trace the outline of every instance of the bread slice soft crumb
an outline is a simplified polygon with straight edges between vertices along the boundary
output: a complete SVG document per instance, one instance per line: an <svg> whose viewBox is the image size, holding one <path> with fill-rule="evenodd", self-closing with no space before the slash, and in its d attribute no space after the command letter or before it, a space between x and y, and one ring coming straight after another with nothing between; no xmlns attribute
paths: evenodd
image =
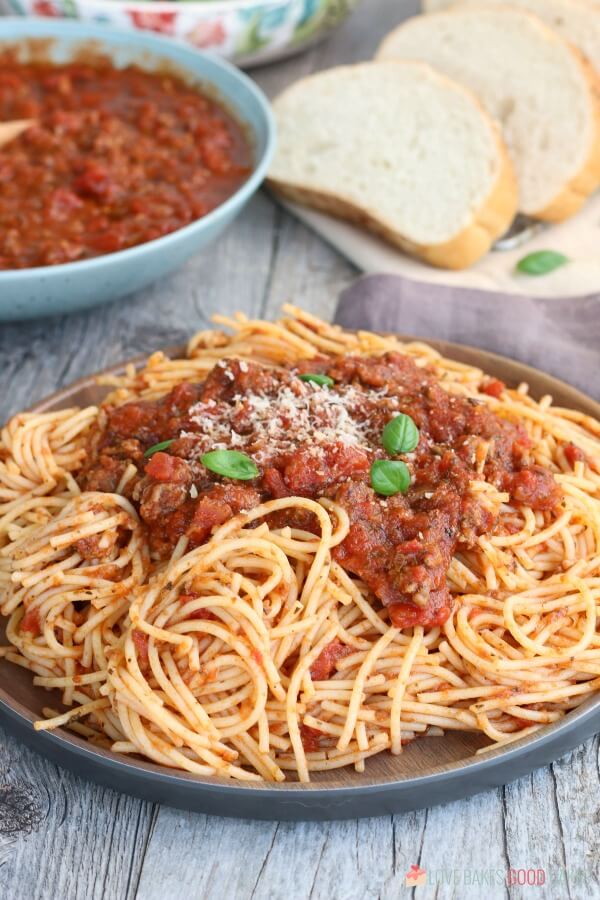
<svg viewBox="0 0 600 900"><path fill-rule="evenodd" d="M337 68L302 79L277 98L273 106L278 127L278 148L269 176L270 186L280 195L364 226L404 250L437 266L456 269L467 267L481 257L512 222L517 208L516 179L498 129L472 94L426 66L418 63L375 62Z"/></svg>
<svg viewBox="0 0 600 900"><path fill-rule="evenodd" d="M513 7L524 10L535 15L564 38L580 50L598 73L600 72L600 0L536 0L421 0L424 13L436 12L458 6L468 6L472 7L491 6Z"/></svg>
<svg viewBox="0 0 600 900"><path fill-rule="evenodd" d="M521 211L533 217L550 221L561 221L576 212L600 183L600 107L597 75L577 50L536 17L527 12L506 6L472 8L458 5L447 11L410 19L394 31L383 41L377 56L379 60L403 59L424 61L474 91L491 114L500 123L518 177Z"/></svg>

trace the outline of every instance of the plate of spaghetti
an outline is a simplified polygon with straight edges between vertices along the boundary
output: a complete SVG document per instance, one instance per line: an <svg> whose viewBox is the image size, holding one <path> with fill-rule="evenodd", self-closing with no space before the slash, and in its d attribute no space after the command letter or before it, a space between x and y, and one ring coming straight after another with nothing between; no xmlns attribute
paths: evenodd
<svg viewBox="0 0 600 900"><path fill-rule="evenodd" d="M4 630L0 651L0 708L9 727L50 758L113 787L191 809L264 818L328 818L380 814L450 800L509 780L567 751L597 729L600 685L600 407L570 387L516 363L471 348L342 330L289 305L278 323L216 316L216 329L199 333L177 353L158 353L80 382L6 423L0 441L0 596Z"/></svg>

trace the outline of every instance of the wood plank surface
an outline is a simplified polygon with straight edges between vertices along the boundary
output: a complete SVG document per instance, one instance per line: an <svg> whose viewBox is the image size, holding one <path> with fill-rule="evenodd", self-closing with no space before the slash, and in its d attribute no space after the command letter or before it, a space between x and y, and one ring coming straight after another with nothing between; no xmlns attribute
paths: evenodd
<svg viewBox="0 0 600 900"><path fill-rule="evenodd" d="M241 900L394 900L405 897L465 900L540 898L552 900L600 897L599 779L598 738L528 778L463 802L399 816L337 823L301 824L236 821L193 814L145 803L92 785L41 759L0 730L0 900ZM259 194L220 242L172 277L125 301L67 318L0 326L0 420L78 377L132 355L184 340L194 330L207 326L212 313L240 309L250 315L274 317L283 301L291 300L327 318L333 314L337 293L357 275L353 267L263 195ZM253 73L269 95L313 70L369 57L383 34L418 4L399 0L364 0L354 16L330 40L294 60ZM532 887L507 884L509 869L544 869L546 883ZM405 872L416 862L428 871L428 885L413 890L405 887Z"/></svg>

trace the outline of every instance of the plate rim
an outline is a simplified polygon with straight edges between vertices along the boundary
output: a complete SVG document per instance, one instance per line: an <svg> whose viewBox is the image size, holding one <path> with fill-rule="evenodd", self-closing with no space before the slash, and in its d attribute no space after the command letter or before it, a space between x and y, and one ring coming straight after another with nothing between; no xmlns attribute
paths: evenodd
<svg viewBox="0 0 600 900"><path fill-rule="evenodd" d="M304 818L313 817L310 808L331 799L374 797L390 792L399 796L420 789L426 791L455 781L460 789L449 797L441 796L436 800L457 799L523 775L572 749L600 729L600 692L560 719L530 735L484 753L437 765L418 775L405 775L400 771L388 777L369 776L367 767L358 784L337 780L303 782L285 781L280 783L235 781L217 776L199 776L93 746L65 729L35 732L32 727L37 715L12 697L0 682L0 712L3 722L32 748L78 770L83 766L82 776L101 781L108 779L117 790L147 795L143 788L149 784L191 792L192 797L217 796L234 803L241 798L251 802L253 811L244 814L257 818ZM449 341L396 334L401 341L426 343L447 357L479 358L482 370L492 375L495 366L507 367L519 382L541 378L549 393L566 391L574 408L582 407L587 413L600 418L600 403L564 381L511 358L472 346ZM66 402L73 394L97 383L99 377L121 374L128 365L142 366L152 354L143 353L75 380L30 406L27 412L46 412ZM488 772L510 767L517 762L514 772L499 780L484 781ZM181 358L186 345L165 347L162 352L173 358ZM263 800L270 800L279 805L276 810L253 808ZM292 812L285 807L285 801L298 805L306 797L306 807ZM178 802L176 798L171 805L200 809L196 802ZM322 810L318 818L335 818L339 812L333 809L330 816ZM417 805L404 806L400 801L400 809L415 809ZM433 805L436 796L419 805ZM360 810L354 809L350 815L360 817ZM238 814L233 806L226 815ZM136 786L127 780L133 776ZM95 765L101 773L91 771ZM477 365L471 358L468 364Z"/></svg>

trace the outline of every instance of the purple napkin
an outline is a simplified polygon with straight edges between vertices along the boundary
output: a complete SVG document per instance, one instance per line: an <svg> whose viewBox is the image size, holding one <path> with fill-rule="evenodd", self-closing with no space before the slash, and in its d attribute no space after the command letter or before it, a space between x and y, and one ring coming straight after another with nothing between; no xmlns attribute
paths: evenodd
<svg viewBox="0 0 600 900"><path fill-rule="evenodd" d="M336 310L335 321L346 328L396 332L420 337L447 340L474 346L518 360L564 380L596 399L600 399L600 297L596 296L564 300L533 298L416 282L394 275L368 275L359 279L342 293Z"/></svg>

